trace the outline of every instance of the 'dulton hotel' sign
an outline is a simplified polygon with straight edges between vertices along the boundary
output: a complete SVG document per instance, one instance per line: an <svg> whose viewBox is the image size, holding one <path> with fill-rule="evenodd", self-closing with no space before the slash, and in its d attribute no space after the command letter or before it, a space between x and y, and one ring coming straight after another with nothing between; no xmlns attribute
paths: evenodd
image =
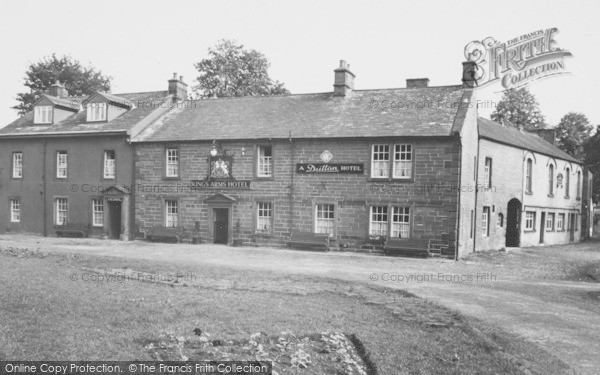
<svg viewBox="0 0 600 375"><path fill-rule="evenodd" d="M337 164L315 163L300 163L296 165L296 172L300 174L364 174L364 164L360 163L354 164Z"/></svg>

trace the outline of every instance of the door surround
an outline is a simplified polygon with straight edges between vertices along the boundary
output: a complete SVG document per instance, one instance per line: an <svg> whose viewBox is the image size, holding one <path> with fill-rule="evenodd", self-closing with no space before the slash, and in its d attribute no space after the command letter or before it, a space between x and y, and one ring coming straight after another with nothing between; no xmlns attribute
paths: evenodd
<svg viewBox="0 0 600 375"><path fill-rule="evenodd" d="M231 243L233 238L233 207L236 199L230 196L220 193L218 193L206 199L205 202L208 207L208 239L207 239L209 243L214 243L215 239L214 227L215 215L214 209L225 208L223 209L228 209L228 243Z"/></svg>

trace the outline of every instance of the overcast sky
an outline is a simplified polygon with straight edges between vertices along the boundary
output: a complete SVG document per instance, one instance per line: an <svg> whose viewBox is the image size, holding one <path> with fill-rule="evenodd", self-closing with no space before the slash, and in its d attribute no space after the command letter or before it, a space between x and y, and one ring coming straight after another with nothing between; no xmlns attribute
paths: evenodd
<svg viewBox="0 0 600 375"><path fill-rule="evenodd" d="M422 1L281 1L120 1L104 0L100 2L65 1L14 1L0 3L0 45L3 51L0 63L3 84L0 94L0 127L10 123L17 117L14 107L16 93L26 90L23 84L24 74L29 64L53 53L69 55L85 64L91 64L113 78L112 93L119 93L166 90L168 80L175 71L190 83L197 77L193 64L207 56L207 49L223 38L234 39L248 47L262 51L271 62L270 76L284 83L292 93L332 92L333 72L341 59L347 60L356 76L355 89L367 89L404 87L406 78L429 77L431 86L460 84L464 47L469 42L491 36L500 41L506 41L536 30L557 27L559 31L555 38L558 46L574 53L566 62L570 75L553 77L531 83L528 87L536 96L549 124L554 125L570 110L585 113L594 125L600 124L600 79L598 72L600 36L596 23L600 10L598 1ZM480 91L479 100L498 102L498 85ZM488 117L491 110L480 110L483 116Z"/></svg>

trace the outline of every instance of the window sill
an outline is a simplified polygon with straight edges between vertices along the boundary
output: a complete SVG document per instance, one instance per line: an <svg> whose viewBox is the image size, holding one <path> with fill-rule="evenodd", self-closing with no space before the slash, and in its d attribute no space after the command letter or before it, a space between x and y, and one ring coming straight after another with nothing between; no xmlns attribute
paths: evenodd
<svg viewBox="0 0 600 375"><path fill-rule="evenodd" d="M546 232L555 232L555 230L553 229L546 229Z"/></svg>
<svg viewBox="0 0 600 375"><path fill-rule="evenodd" d="M269 177L265 176L255 176L254 179L256 181L270 181L274 180L274 177L272 176Z"/></svg>
<svg viewBox="0 0 600 375"><path fill-rule="evenodd" d="M553 198L554 196L554 194L548 194L548 198L549 197Z"/></svg>
<svg viewBox="0 0 600 375"><path fill-rule="evenodd" d="M524 230L524 233L535 233L536 231L535 229L531 230L526 230L528 229Z"/></svg>
<svg viewBox="0 0 600 375"><path fill-rule="evenodd" d="M173 177L163 176L163 180L179 180L182 179L178 176Z"/></svg>
<svg viewBox="0 0 600 375"><path fill-rule="evenodd" d="M268 232L256 232L251 236L255 237L264 238L270 238L274 235L272 233Z"/></svg>
<svg viewBox="0 0 600 375"><path fill-rule="evenodd" d="M570 199L570 196L564 196L565 199Z"/></svg>
<svg viewBox="0 0 600 375"><path fill-rule="evenodd" d="M557 230L557 232L565 232L565 230L564 229L561 229Z"/></svg>
<svg viewBox="0 0 600 375"><path fill-rule="evenodd" d="M411 177L412 178L397 178L383 177L379 178L375 177L368 177L366 182L378 182L399 183L414 183L415 179Z"/></svg>
<svg viewBox="0 0 600 375"><path fill-rule="evenodd" d="M525 194L528 195L533 195L533 193L529 191L525 191Z"/></svg>

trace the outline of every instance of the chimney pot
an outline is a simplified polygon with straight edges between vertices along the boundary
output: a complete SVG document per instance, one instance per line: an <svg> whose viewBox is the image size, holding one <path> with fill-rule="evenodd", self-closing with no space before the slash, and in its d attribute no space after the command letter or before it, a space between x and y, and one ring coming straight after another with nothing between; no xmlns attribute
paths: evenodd
<svg viewBox="0 0 600 375"><path fill-rule="evenodd" d="M173 73L173 78L168 81L168 94L173 96L175 100L183 100L187 99L188 91L188 85L183 82L183 76L180 76L178 81L177 73Z"/></svg>
<svg viewBox="0 0 600 375"><path fill-rule="evenodd" d="M349 69L349 64L346 64L346 60L340 60L340 67L334 70L334 97L345 97L351 94L354 89L354 80L355 76Z"/></svg>
<svg viewBox="0 0 600 375"><path fill-rule="evenodd" d="M462 77L463 87L470 88L477 86L477 64L472 61L466 61L462 63L463 73L462 71Z"/></svg>
<svg viewBox="0 0 600 375"><path fill-rule="evenodd" d="M57 79L54 84L50 86L48 90L48 94L55 97L64 98L69 97L69 94L65 87L61 85L58 79Z"/></svg>

